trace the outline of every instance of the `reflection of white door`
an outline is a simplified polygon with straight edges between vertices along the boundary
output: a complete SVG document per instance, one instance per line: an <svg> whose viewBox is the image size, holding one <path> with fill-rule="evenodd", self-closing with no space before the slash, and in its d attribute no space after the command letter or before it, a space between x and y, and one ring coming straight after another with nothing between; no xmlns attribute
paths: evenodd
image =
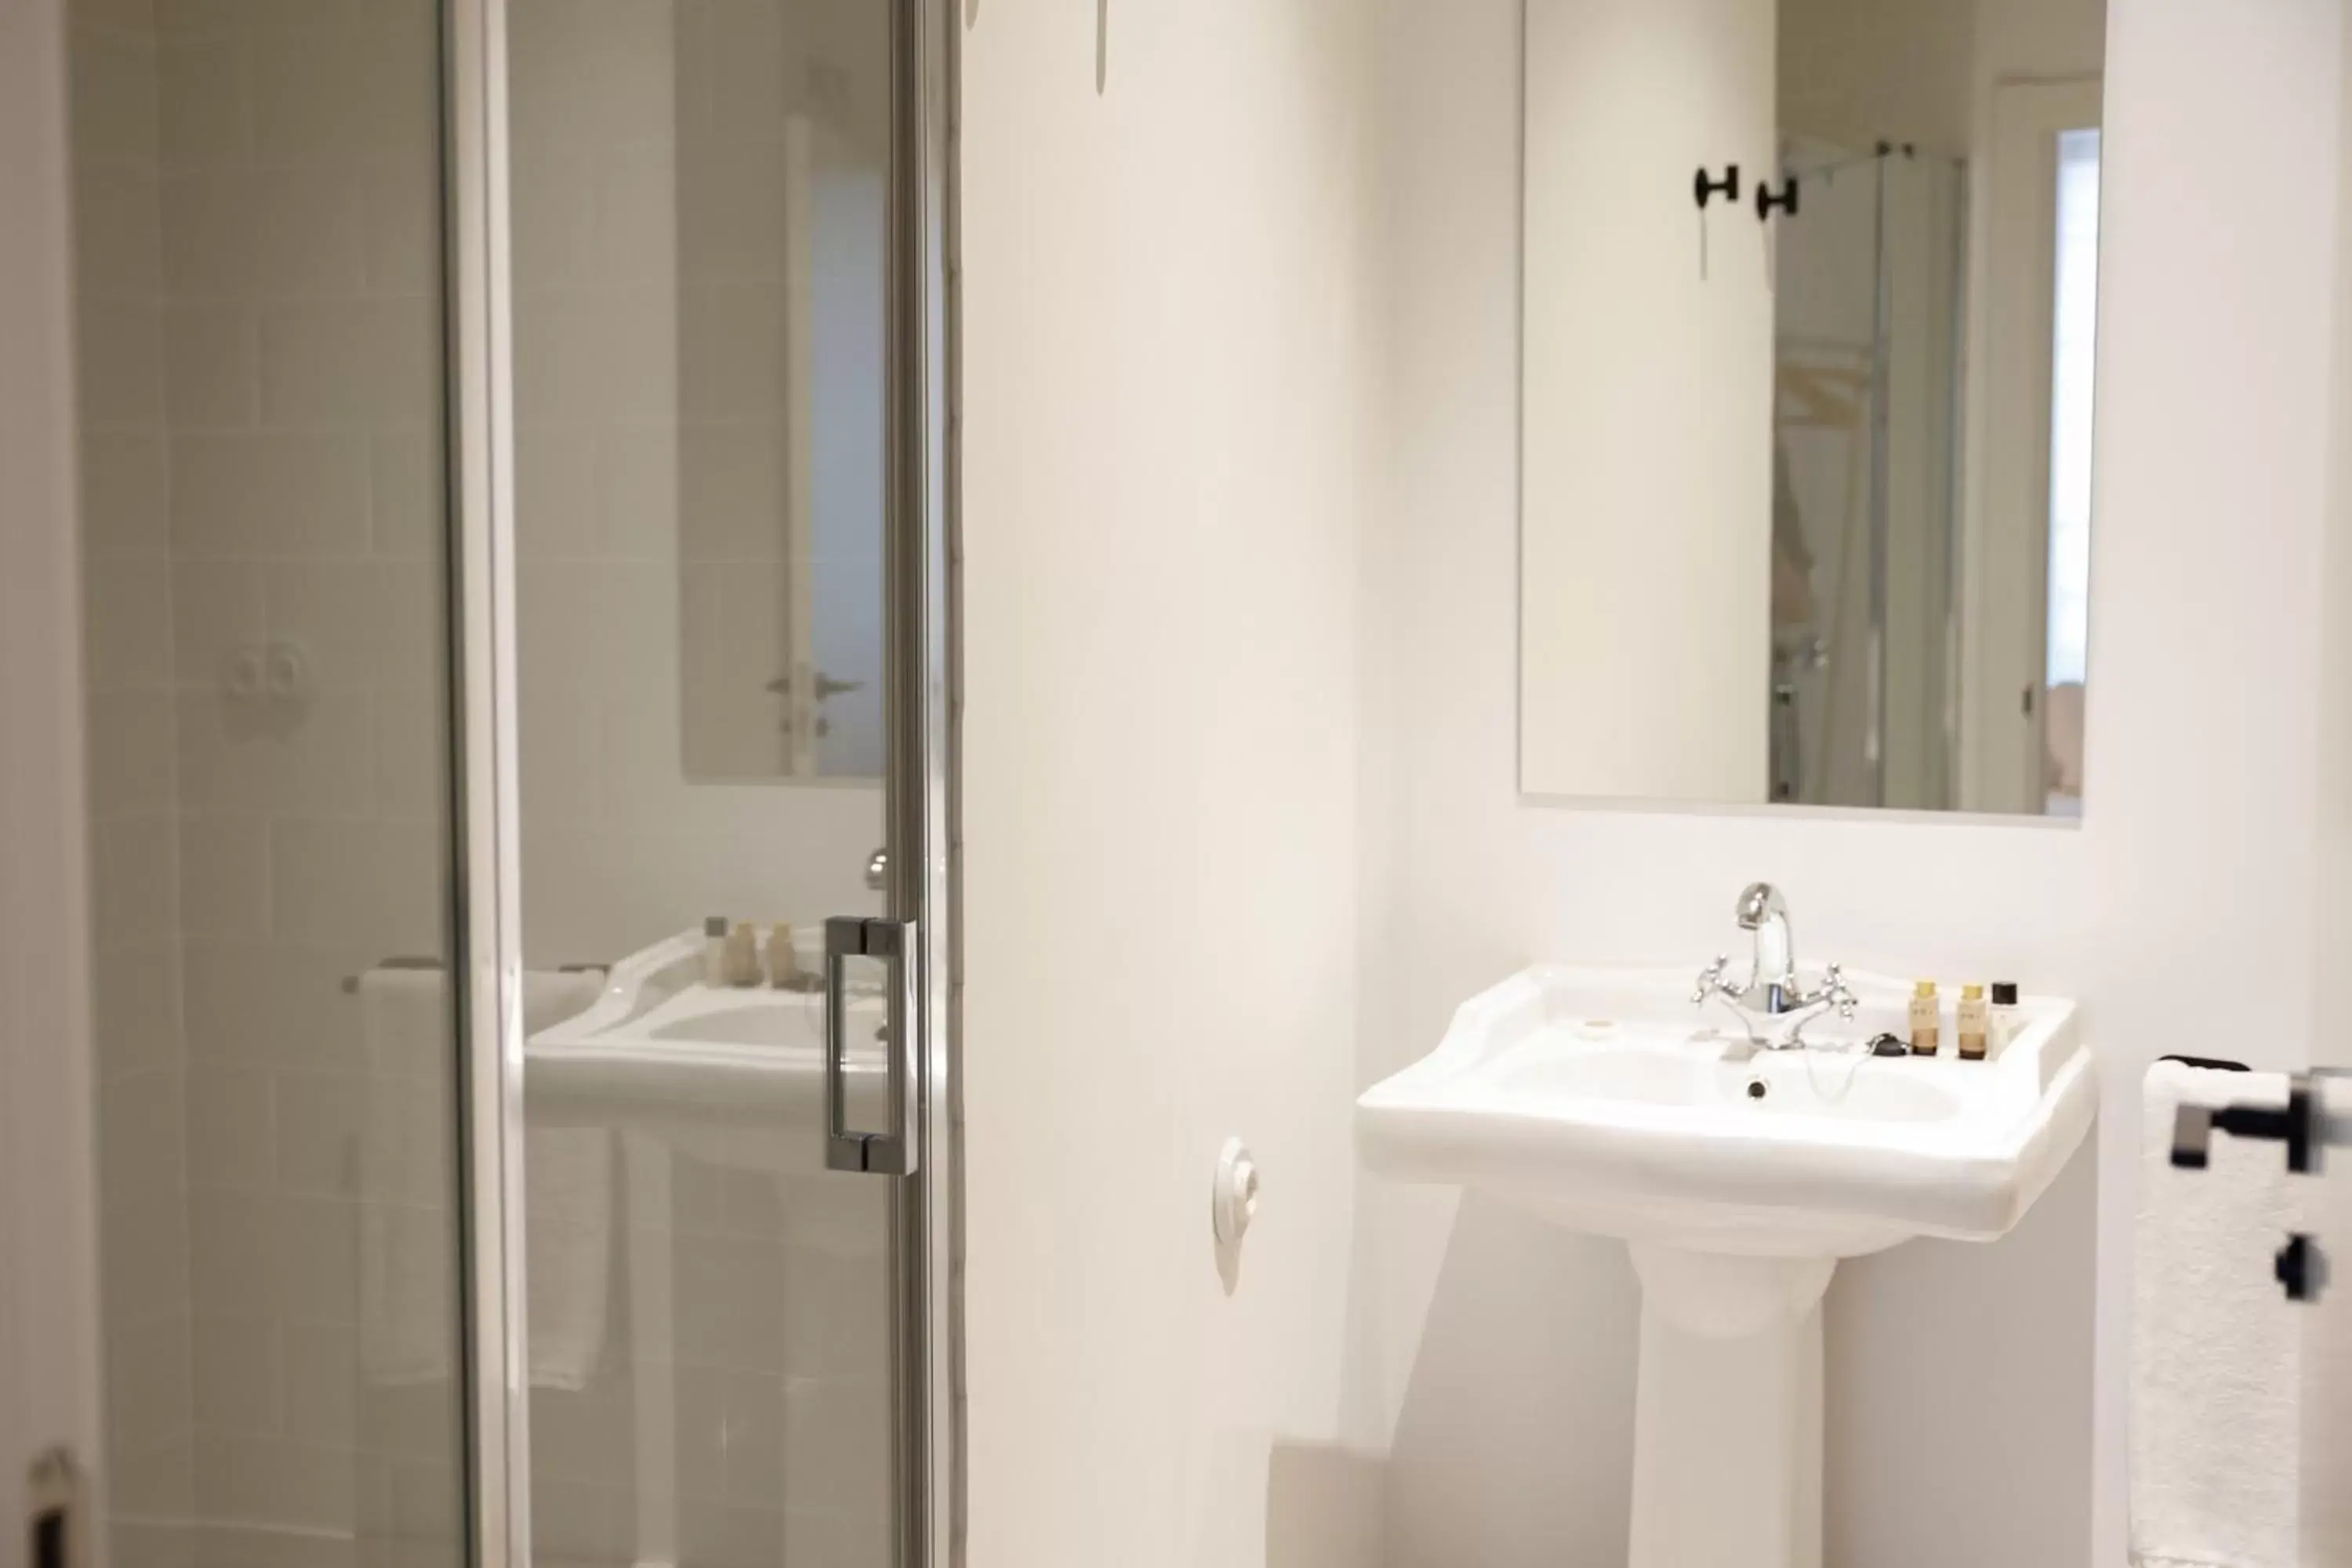
<svg viewBox="0 0 2352 1568"><path fill-rule="evenodd" d="M791 680L789 773L795 777L878 778L883 772L883 560L884 536L886 174L883 156L807 118L794 118L787 128L790 401L788 537Z"/></svg>
<svg viewBox="0 0 2352 1568"><path fill-rule="evenodd" d="M2101 83L2095 78L2055 82L2007 82L1995 86L1990 153L1984 157L1980 351L1971 399L1970 463L1962 589L1962 808L1977 811L2042 813L2049 795L2045 773L2053 395L2059 275L2060 147L2063 135L2101 122Z"/></svg>

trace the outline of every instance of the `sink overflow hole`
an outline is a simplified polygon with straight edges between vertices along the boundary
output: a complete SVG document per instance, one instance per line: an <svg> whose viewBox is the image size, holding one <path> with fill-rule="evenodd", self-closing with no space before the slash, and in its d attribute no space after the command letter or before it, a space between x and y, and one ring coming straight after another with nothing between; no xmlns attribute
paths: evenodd
<svg viewBox="0 0 2352 1568"><path fill-rule="evenodd" d="M1767 1083L1760 1079L1751 1080L1746 1088L1748 1098L1760 1100L1766 1097L1769 1091Z"/></svg>

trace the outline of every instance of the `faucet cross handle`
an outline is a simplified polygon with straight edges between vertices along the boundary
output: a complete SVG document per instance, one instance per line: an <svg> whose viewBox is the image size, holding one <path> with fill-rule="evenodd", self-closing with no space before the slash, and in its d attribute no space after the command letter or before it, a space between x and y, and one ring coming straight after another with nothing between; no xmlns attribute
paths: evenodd
<svg viewBox="0 0 2352 1568"><path fill-rule="evenodd" d="M1843 977L1841 964L1832 963L1825 967L1820 996L1833 1006L1841 1018L1853 1019L1859 1010L1859 998Z"/></svg>
<svg viewBox="0 0 2352 1568"><path fill-rule="evenodd" d="M1694 1005L1704 1005L1710 998L1725 989L1723 978L1727 970L1730 960L1727 954L1718 956L1702 971L1696 982L1692 997Z"/></svg>

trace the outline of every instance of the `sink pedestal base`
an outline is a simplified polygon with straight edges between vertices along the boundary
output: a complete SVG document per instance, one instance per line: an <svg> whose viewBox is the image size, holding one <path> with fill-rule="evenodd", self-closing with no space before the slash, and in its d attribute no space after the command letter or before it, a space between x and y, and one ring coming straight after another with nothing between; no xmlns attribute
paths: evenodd
<svg viewBox="0 0 2352 1568"><path fill-rule="evenodd" d="M1630 1568L1820 1568L1822 1555L1822 1300L1836 1259L1737 1257L1633 1242L1630 1249L1643 1289Z"/></svg>

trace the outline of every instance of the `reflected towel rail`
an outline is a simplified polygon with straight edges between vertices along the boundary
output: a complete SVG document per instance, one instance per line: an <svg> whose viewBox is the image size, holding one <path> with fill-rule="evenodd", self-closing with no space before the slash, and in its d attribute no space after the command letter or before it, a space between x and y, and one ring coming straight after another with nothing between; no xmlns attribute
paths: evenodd
<svg viewBox="0 0 2352 1568"><path fill-rule="evenodd" d="M383 959L373 966L373 970L399 972L440 971L446 967L445 961L436 955L396 955ZM557 966L556 972L564 974L576 974L609 972L613 965L608 963L570 963ZM357 994L362 976L355 973L344 976L341 982L341 990L347 994Z"/></svg>

